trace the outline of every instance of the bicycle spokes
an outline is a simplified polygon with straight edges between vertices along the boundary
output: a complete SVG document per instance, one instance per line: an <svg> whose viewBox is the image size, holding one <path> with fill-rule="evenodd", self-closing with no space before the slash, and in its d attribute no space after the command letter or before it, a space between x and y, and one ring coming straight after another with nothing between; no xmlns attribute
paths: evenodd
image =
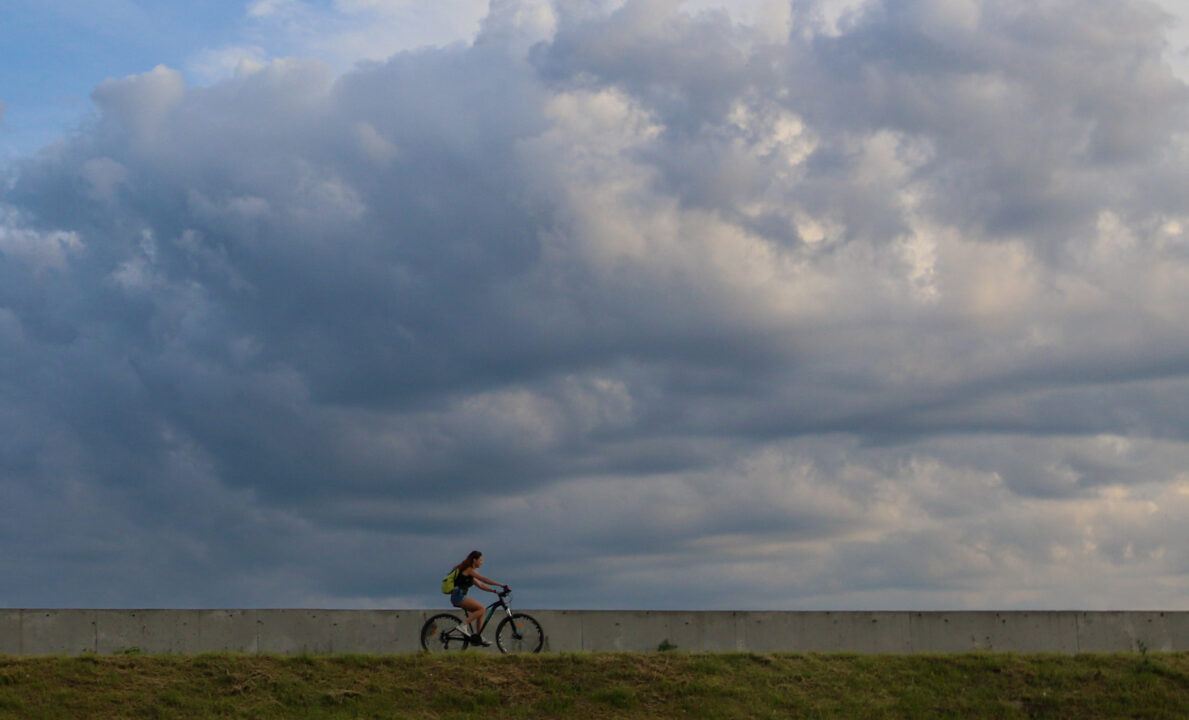
<svg viewBox="0 0 1189 720"><path fill-rule="evenodd" d="M502 652L527 652L534 653L541 651L544 641L544 635L538 622L530 616L520 613L516 613L501 622L496 634L497 645Z"/></svg>
<svg viewBox="0 0 1189 720"><path fill-rule="evenodd" d="M457 629L460 619L451 614L440 614L432 617L423 624L420 640L422 648L430 652L440 652L464 650L469 646L466 638Z"/></svg>

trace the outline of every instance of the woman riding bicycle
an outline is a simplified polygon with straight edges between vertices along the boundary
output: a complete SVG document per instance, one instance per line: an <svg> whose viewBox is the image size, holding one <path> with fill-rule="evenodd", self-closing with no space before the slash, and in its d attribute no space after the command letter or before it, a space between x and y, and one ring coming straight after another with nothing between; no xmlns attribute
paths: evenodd
<svg viewBox="0 0 1189 720"><path fill-rule="evenodd" d="M454 567L459 571L450 599L453 606L461 609L468 613L465 622L459 625L459 631L471 635L470 625L483 616L484 606L478 601L467 596L468 589L473 585L483 590L494 593L499 591L493 586L499 586L508 591L508 586L490 579L478 573L483 561L482 553L476 550L470 552L465 560ZM479 627L475 632L474 641L483 646L490 646L490 642L483 638L482 633L483 628Z"/></svg>

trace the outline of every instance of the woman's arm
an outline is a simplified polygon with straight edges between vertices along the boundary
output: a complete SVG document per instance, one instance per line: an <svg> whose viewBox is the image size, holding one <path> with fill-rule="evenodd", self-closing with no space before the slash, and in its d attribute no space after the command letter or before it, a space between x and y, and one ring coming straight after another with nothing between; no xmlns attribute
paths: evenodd
<svg viewBox="0 0 1189 720"><path fill-rule="evenodd" d="M479 574L479 573L472 571L471 575L473 579L475 579L476 583L480 588L489 592L499 592L493 588L495 587L486 587L477 581L482 581L492 586L500 586L506 589L509 587L502 583L497 582Z"/></svg>

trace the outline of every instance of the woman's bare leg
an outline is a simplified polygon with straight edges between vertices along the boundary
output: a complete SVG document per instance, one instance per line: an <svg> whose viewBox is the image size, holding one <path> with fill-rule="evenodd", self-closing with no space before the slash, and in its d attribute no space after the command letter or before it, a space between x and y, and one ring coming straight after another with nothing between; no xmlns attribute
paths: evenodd
<svg viewBox="0 0 1189 720"><path fill-rule="evenodd" d="M484 610L484 606L476 600L467 596L462 601L461 606L463 610L468 612L466 623L473 628L475 625L475 621L481 618ZM478 630L474 632L481 632L481 628Z"/></svg>

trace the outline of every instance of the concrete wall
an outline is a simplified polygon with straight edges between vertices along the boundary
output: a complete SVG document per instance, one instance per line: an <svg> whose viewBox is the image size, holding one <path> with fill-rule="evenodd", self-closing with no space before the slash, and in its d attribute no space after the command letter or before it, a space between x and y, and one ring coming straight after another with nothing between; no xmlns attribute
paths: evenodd
<svg viewBox="0 0 1189 720"><path fill-rule="evenodd" d="M663 642L685 651L928 653L984 651L1068 653L1148 650L1162 652L1189 650L1189 612L736 612L527 610L544 626L547 651L655 651ZM194 654L204 652L269 653L403 653L419 651L419 627L435 610L0 610L0 655L74 655L91 652L109 654L132 650L147 653ZM485 635L494 640L494 625Z"/></svg>

